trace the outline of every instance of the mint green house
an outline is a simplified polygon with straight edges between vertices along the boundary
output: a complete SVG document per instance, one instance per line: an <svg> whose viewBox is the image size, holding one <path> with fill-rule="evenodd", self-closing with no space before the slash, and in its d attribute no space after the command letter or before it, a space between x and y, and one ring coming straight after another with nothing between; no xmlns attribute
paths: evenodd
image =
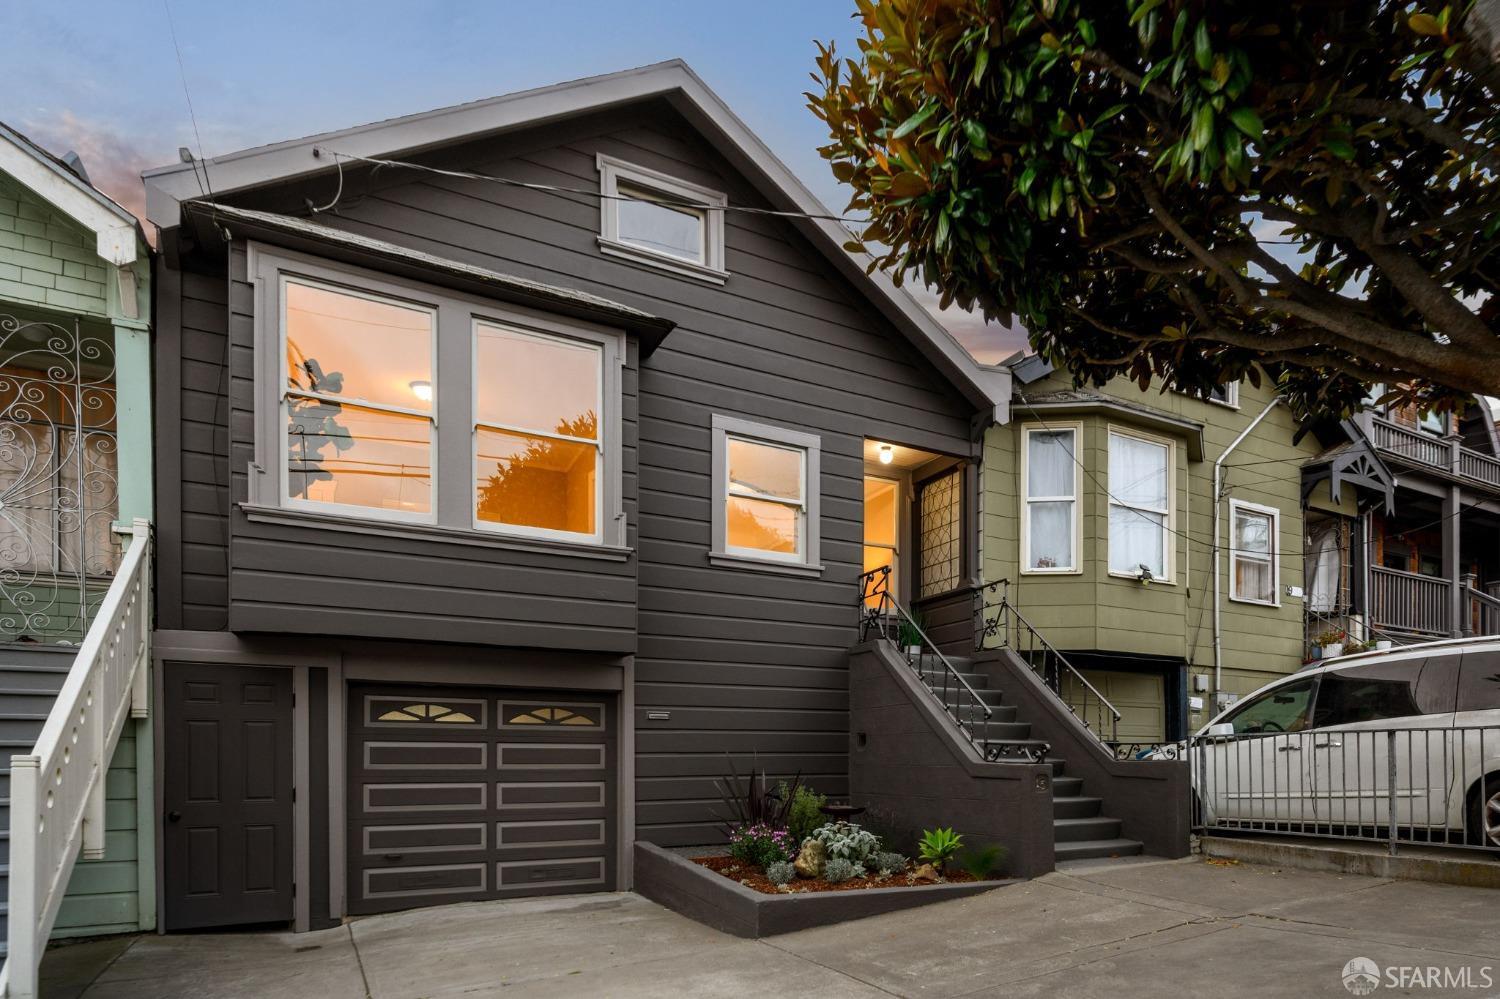
<svg viewBox="0 0 1500 999"><path fill-rule="evenodd" d="M1322 448L1313 434L1293 444L1298 426L1266 377L1258 388L1246 381L1205 400L1154 388L1146 393L1122 378L1100 389L1074 387L1071 379L1035 356L1009 362L1014 388L1010 422L987 430L983 459L980 530L984 581L1006 580L1009 599L1119 713L1116 737L1123 742L1153 742L1178 738L1206 722L1226 702L1302 665L1304 653L1302 466ZM1306 499L1307 506L1340 512L1324 484Z"/></svg>
<svg viewBox="0 0 1500 999"><path fill-rule="evenodd" d="M8 813L8 960L4 973L9 996L33 994L35 963L48 938L131 931L155 926L152 755L146 672L149 665L149 527L151 511L150 250L132 213L94 189L77 157L57 158L0 123L0 740L10 761L4 802Z"/></svg>

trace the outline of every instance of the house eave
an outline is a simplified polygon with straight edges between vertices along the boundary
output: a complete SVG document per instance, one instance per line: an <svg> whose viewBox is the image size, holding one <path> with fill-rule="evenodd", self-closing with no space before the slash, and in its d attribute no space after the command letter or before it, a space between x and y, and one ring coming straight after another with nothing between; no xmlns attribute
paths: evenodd
<svg viewBox="0 0 1500 999"><path fill-rule="evenodd" d="M219 198L332 170L330 159L315 153L319 149L354 156L399 158L459 142L653 99L665 99L694 126L779 209L816 217L793 219L793 223L846 279L869 292L867 298L971 404L999 422L1008 416L1010 375L987 373L917 301L882 272L866 273L870 257L843 249L852 236L772 152L685 63L675 60L602 76L598 76L254 148L188 164L179 163L144 171L149 218L164 229L180 224L182 202L201 197L200 178Z"/></svg>

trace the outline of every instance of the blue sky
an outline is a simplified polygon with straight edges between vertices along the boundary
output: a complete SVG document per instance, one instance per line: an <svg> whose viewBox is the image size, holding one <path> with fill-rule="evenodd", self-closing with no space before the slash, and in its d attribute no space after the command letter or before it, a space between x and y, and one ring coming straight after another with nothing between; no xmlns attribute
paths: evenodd
<svg viewBox="0 0 1500 999"><path fill-rule="evenodd" d="M833 41L850 54L859 31L847 0L763 0L755 5L704 0L649 0L645 4L576 0L565 3L507 0L479 3L368 0L358 3L286 2L275 0L230 3L173 1L172 15L206 156L255 145L677 57L684 58L827 204L840 210L846 200L814 149L826 136L804 102L817 40ZM198 149L161 0L56 0L46 3L10 0L0 12L0 37L8 39L0 117L59 154L75 148L100 186L132 207L140 206L138 171L175 160L180 145ZM941 318L987 361L1008 350L1015 338L985 328L973 316L948 314Z"/></svg>

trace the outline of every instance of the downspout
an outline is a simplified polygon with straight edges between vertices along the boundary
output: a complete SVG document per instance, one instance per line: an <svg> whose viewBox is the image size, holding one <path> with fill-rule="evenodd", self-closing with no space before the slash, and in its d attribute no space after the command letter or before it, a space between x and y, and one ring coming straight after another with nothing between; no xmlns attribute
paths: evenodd
<svg viewBox="0 0 1500 999"><path fill-rule="evenodd" d="M1221 710L1220 700L1222 688L1221 568L1220 557L1221 547L1222 475L1223 463L1263 420L1277 404L1285 400L1278 394L1270 400L1263 409L1226 448L1214 463L1212 495L1213 506L1213 625L1214 691L1216 710ZM1276 558L1280 558L1279 549Z"/></svg>

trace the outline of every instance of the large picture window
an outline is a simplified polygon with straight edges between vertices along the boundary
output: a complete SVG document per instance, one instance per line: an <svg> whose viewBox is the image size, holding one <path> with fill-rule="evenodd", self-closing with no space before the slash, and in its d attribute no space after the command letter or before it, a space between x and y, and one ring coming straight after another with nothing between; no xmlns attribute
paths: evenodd
<svg viewBox="0 0 1500 999"><path fill-rule="evenodd" d="M1279 511L1274 508L1261 506L1237 500L1230 500L1231 537L1230 542L1230 596L1233 600L1271 605L1278 605L1279 579Z"/></svg>
<svg viewBox="0 0 1500 999"><path fill-rule="evenodd" d="M433 509L434 309L288 277L283 282L284 411L287 497L293 502L325 507L355 507L376 510L398 519L431 520Z"/></svg>
<svg viewBox="0 0 1500 999"><path fill-rule="evenodd" d="M255 462L251 464L246 509L252 519L310 520L331 528L406 532L475 544L534 547L609 558L624 558L621 390L626 344L623 332L500 305L492 300L252 244L248 268L257 285Z"/></svg>
<svg viewBox="0 0 1500 999"><path fill-rule="evenodd" d="M601 346L504 327L482 320L475 324L475 524L597 539L599 532L601 445L599 421L603 374Z"/></svg>
<svg viewBox="0 0 1500 999"><path fill-rule="evenodd" d="M1024 491L1022 536L1022 557L1026 572L1077 572L1078 522L1078 470L1075 458L1079 431L1076 426L1064 428L1028 428L1023 433L1023 469Z"/></svg>
<svg viewBox="0 0 1500 999"><path fill-rule="evenodd" d="M783 428L717 415L713 416L713 545L710 561L773 568L783 566L793 571L820 571L818 525L820 440L815 436Z"/></svg>
<svg viewBox="0 0 1500 999"><path fill-rule="evenodd" d="M1165 581L1171 579L1170 504L1172 476L1172 448L1170 443L1112 429L1108 439L1108 470L1109 514L1108 531L1109 569L1110 573L1140 577L1145 573L1157 580Z"/></svg>

